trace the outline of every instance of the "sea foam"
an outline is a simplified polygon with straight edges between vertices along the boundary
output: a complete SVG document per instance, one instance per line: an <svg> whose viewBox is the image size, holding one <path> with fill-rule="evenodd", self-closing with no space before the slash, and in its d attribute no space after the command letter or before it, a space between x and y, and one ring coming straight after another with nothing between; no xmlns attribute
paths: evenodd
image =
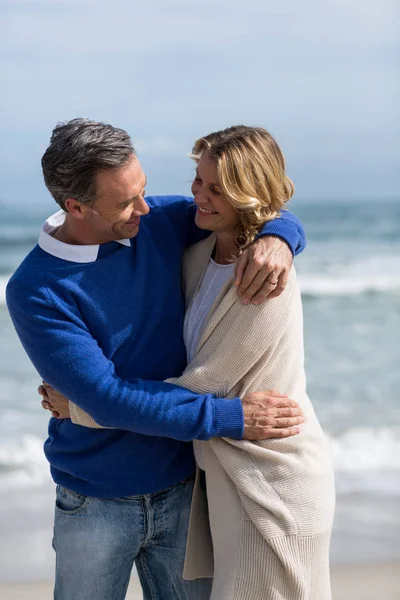
<svg viewBox="0 0 400 600"><path fill-rule="evenodd" d="M351 428L338 436L329 436L333 452L338 495L361 493L391 497L400 495L400 462L398 458L400 454L400 427L378 427ZM18 440L3 440L0 444L0 489L6 487L39 487L49 481L49 467L43 451L43 439L36 435L25 435Z"/></svg>
<svg viewBox="0 0 400 600"><path fill-rule="evenodd" d="M10 274L9 276L0 276L0 307L5 306L6 302L5 293L7 284L10 278Z"/></svg>
<svg viewBox="0 0 400 600"><path fill-rule="evenodd" d="M395 292L400 291L400 274L386 275L362 274L350 276L325 276L321 275L303 275L299 277L300 288L303 296L343 296L356 295L366 293L376 293Z"/></svg>

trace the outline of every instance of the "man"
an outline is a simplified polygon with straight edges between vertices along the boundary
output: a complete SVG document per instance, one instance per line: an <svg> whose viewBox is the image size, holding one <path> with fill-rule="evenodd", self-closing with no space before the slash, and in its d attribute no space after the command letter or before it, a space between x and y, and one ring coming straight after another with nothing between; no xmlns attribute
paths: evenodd
<svg viewBox="0 0 400 600"><path fill-rule="evenodd" d="M37 245L16 271L7 288L7 304L21 342L42 378L87 412L101 425L118 429L91 430L74 425L70 420L51 420L45 450L57 488L54 540L56 555L55 599L60 600L117 600L124 599L134 561L147 599L209 598L209 581L184 582L181 578L194 469L190 440L224 436L257 440L269 437L268 417L279 415L288 416L288 424L295 423L300 411L288 400L271 397L266 391L231 400L196 393L162 382L166 378L180 375L187 362L182 333L184 307L180 286L180 266L184 248L204 236L194 225L195 206L190 199L178 196L145 198L146 178L126 131L80 118L56 127L42 161L45 184L63 210L46 221ZM287 212L281 218L267 224L262 232L275 237L258 240L237 265L237 278L242 281L244 301L264 299L268 292L284 285L292 257L283 237L295 253L304 247L304 235L297 219Z"/></svg>

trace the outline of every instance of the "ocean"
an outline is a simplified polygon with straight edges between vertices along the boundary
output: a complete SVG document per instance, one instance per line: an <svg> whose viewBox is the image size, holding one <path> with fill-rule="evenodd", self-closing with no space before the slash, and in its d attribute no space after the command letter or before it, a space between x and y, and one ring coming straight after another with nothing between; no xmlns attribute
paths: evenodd
<svg viewBox="0 0 400 600"><path fill-rule="evenodd" d="M303 296L306 367L309 393L323 427L331 441L335 459L337 494L337 511L332 543L332 561L337 562L353 562L400 559L400 220L400 202L375 201L294 202L292 208L302 218L308 237L308 248L296 261ZM46 215L39 211L16 214L11 208L3 207L0 228L0 421L0 528L2 532L0 579L39 578L52 575L51 537L53 489L42 447L46 434L48 414L42 410L36 390L40 380L24 353L11 324L5 304L4 290L11 273L36 242L41 223Z"/></svg>

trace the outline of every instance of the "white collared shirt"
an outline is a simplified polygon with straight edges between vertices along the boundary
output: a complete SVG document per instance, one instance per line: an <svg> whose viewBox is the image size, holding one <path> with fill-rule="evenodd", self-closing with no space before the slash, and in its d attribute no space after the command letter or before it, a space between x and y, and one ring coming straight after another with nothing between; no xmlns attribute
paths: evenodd
<svg viewBox="0 0 400 600"><path fill-rule="evenodd" d="M65 212L60 210L48 218L43 225L39 238L38 244L42 250L58 258L72 262L81 263L89 263L97 260L100 244L84 245L75 245L67 244L56 239L52 234L65 222ZM131 244L129 239L116 240L120 244L130 247Z"/></svg>

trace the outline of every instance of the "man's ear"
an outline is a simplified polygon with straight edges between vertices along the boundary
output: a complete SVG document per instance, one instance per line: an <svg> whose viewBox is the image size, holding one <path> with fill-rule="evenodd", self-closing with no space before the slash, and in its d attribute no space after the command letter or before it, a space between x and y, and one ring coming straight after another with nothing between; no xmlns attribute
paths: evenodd
<svg viewBox="0 0 400 600"><path fill-rule="evenodd" d="M66 211L71 214L74 218L81 219L85 218L84 217L84 208L82 204L75 199L73 198L69 198L65 200L65 203Z"/></svg>

